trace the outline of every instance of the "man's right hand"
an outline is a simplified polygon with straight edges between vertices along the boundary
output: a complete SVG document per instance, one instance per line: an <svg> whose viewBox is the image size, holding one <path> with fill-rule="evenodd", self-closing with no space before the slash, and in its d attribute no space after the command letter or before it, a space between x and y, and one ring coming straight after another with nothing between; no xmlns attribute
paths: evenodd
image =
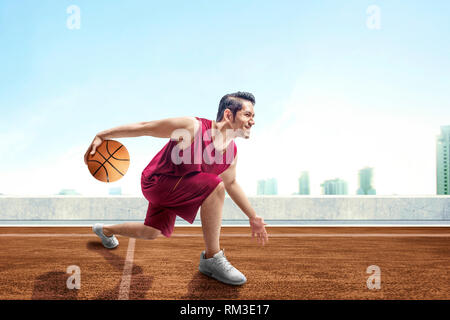
<svg viewBox="0 0 450 320"><path fill-rule="evenodd" d="M93 156L95 153L97 148L102 144L103 140L101 137L97 136L96 135L91 144L87 150L84 156L84 161L86 165L88 164L87 162L89 155Z"/></svg>

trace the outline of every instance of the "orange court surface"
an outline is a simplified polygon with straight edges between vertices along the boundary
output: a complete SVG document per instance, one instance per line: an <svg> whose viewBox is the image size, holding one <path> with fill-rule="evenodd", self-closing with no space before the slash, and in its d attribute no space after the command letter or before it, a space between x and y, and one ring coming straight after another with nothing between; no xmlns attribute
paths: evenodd
<svg viewBox="0 0 450 320"><path fill-rule="evenodd" d="M98 237L92 232L90 227L0 227L0 299L39 300L82 300L115 299L132 300L243 299L247 300L364 299L378 300L389 299L450 299L450 227L276 227L268 225L269 243L262 247L252 238L249 227L222 227L221 244L230 262L247 276L248 282L242 286L229 286L207 277L198 271L200 254L204 247L201 227L176 227L171 239L161 237L155 240L130 239L118 236L120 246L110 251L103 247ZM71 274L67 272L69 266L78 266L80 289L68 289L67 281ZM377 266L379 270L379 288L369 289L368 280L373 274L368 270L368 266Z"/></svg>

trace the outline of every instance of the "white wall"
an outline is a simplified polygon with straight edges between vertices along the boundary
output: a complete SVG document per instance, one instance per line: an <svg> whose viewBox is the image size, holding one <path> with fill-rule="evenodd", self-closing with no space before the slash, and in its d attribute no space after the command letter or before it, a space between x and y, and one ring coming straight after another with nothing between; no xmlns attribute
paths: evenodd
<svg viewBox="0 0 450 320"><path fill-rule="evenodd" d="M248 198L256 212L267 220L401 220L450 220L450 196L425 196L421 197L393 196L291 196L287 197L277 196L257 196ZM0 196L0 220L141 220L145 218L148 202L145 198L122 196L98 197L72 196L28 197ZM223 220L247 219L245 215L230 198L226 196L224 205Z"/></svg>

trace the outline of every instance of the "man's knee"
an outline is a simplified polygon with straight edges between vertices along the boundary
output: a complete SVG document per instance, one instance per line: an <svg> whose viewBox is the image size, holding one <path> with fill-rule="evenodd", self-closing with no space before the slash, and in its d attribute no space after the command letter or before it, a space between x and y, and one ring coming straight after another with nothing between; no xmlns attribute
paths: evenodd
<svg viewBox="0 0 450 320"><path fill-rule="evenodd" d="M213 192L217 197L224 198L225 196L225 186L222 180L216 187Z"/></svg>
<svg viewBox="0 0 450 320"><path fill-rule="evenodd" d="M217 200L222 201L224 201L225 195L225 187L223 182L221 181L215 188L208 196L205 200L202 205L203 206L211 204L215 204Z"/></svg>
<svg viewBox="0 0 450 320"><path fill-rule="evenodd" d="M161 233L159 232L154 232L156 233L148 234L147 234L145 239L149 240L153 240L157 238Z"/></svg>
<svg viewBox="0 0 450 320"><path fill-rule="evenodd" d="M147 226L145 226L145 227L141 232L139 237L147 240L152 240L157 238L161 233L161 231L155 228Z"/></svg>

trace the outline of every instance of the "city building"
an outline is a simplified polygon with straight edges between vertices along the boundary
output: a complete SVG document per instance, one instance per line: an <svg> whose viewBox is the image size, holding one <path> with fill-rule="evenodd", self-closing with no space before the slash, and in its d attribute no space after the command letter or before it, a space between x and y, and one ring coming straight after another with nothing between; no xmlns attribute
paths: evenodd
<svg viewBox="0 0 450 320"><path fill-rule="evenodd" d="M79 195L81 194L77 192L73 189L61 189L59 193L57 194L60 195Z"/></svg>
<svg viewBox="0 0 450 320"><path fill-rule="evenodd" d="M278 194L277 187L277 180L274 178L270 178L272 179L260 180L258 181L257 186L257 195L276 195Z"/></svg>
<svg viewBox="0 0 450 320"><path fill-rule="evenodd" d="M325 195L347 195L348 193L348 185L346 181L337 178L333 180L326 180L322 185L321 183L322 190L322 194Z"/></svg>
<svg viewBox="0 0 450 320"><path fill-rule="evenodd" d="M257 195L264 195L265 189L265 180L258 180L257 185Z"/></svg>
<svg viewBox="0 0 450 320"><path fill-rule="evenodd" d="M303 171L298 181L299 185L299 193L297 194L304 195L309 195L310 193L310 187L309 174L307 171Z"/></svg>
<svg viewBox="0 0 450 320"><path fill-rule="evenodd" d="M373 168L365 167L359 171L359 187L357 191L358 196L359 195L374 195L376 194L376 190L374 189L372 185L373 181Z"/></svg>
<svg viewBox="0 0 450 320"><path fill-rule="evenodd" d="M450 126L441 126L441 134L437 136L436 141L436 169L437 195L449 195L449 179L450 165L449 161L450 151Z"/></svg>
<svg viewBox="0 0 450 320"><path fill-rule="evenodd" d="M109 195L120 195L122 194L122 190L121 187L115 187L113 188L109 188Z"/></svg>

